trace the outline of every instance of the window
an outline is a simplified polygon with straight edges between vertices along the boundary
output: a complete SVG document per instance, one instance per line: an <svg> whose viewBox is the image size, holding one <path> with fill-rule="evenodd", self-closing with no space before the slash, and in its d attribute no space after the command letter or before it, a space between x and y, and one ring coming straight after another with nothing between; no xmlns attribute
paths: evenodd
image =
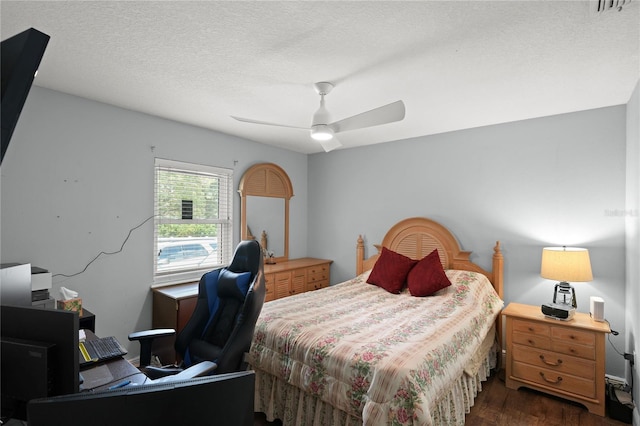
<svg viewBox="0 0 640 426"><path fill-rule="evenodd" d="M154 275L156 284L161 284L199 279L204 272L229 263L233 254L232 237L232 170L160 159L155 160L155 214Z"/></svg>

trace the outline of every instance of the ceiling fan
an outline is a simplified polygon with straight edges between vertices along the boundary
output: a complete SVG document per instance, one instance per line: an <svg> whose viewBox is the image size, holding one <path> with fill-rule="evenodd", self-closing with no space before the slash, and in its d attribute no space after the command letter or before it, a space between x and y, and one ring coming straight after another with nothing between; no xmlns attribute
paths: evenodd
<svg viewBox="0 0 640 426"><path fill-rule="evenodd" d="M293 128L309 130L311 137L315 140L319 141L324 150L328 152L336 148L341 146L341 144L334 135L341 132L369 127L390 123L403 120L405 116L405 108L404 104L401 100L364 112L338 121L332 122L329 112L325 106L325 95L329 94L334 86L331 82L319 82L314 84L314 88L320 96L320 107L314 114L310 127L301 127L289 125L279 124L232 116L236 120L248 123Z"/></svg>

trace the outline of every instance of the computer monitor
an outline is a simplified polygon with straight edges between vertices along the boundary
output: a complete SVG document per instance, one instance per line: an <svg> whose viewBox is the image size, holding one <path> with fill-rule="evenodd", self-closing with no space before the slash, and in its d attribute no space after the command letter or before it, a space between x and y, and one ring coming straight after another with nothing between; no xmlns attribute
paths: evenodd
<svg viewBox="0 0 640 426"><path fill-rule="evenodd" d="M252 426L254 421L254 403L255 373L251 370L178 381L134 386L130 385L120 389L91 392L84 392L74 395L32 400L28 405L28 426L86 426L126 424L139 426L180 425Z"/></svg>
<svg viewBox="0 0 640 426"><path fill-rule="evenodd" d="M26 403L33 398L77 393L79 389L79 375L78 342L79 321L77 312L54 310L15 306L1 306L0 311L0 324L2 375L2 415L20 419L26 418ZM21 353L25 356L18 355L19 360L15 360L17 354Z"/></svg>

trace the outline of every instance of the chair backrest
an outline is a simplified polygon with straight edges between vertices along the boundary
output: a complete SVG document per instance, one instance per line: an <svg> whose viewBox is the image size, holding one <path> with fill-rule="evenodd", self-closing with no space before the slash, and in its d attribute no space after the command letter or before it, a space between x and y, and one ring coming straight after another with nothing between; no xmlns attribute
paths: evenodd
<svg viewBox="0 0 640 426"><path fill-rule="evenodd" d="M253 240L247 240L240 243L237 247L230 265L204 274L200 281L198 299L192 316L184 328L177 337L175 346L178 353L182 355L186 365L206 359L218 363L215 374L239 371L244 366L244 354L249 350L256 322L263 306L266 291L264 278L262 253L259 243Z"/></svg>

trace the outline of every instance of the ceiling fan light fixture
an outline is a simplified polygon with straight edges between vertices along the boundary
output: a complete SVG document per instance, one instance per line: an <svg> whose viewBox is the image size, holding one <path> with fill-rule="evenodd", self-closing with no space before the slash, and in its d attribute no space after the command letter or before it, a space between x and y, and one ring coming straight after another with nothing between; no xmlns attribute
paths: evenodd
<svg viewBox="0 0 640 426"><path fill-rule="evenodd" d="M325 124L320 124L311 126L311 136L314 140L321 141L326 141L332 139L334 135L333 129L329 126Z"/></svg>
<svg viewBox="0 0 640 426"><path fill-rule="evenodd" d="M318 142L327 153L332 150L342 146L339 140L333 135L342 132L371 127L403 120L405 117L405 108L404 104L401 100L333 122L331 115L325 106L325 97L334 87L332 83L326 82L320 82L313 85L315 89L320 96L320 107L315 111L310 127L301 127L262 121L232 116L232 118L238 121L255 124L302 129L310 131L310 135L313 140Z"/></svg>

